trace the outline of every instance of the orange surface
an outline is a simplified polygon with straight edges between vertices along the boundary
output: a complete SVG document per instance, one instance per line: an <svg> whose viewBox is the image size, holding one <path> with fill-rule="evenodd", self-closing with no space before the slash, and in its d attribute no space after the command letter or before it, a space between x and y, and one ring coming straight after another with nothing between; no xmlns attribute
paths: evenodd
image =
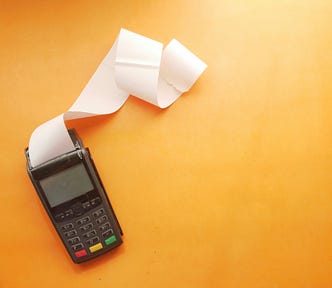
<svg viewBox="0 0 332 288"><path fill-rule="evenodd" d="M0 287L259 287L332 287L332 80L332 45L332 1L194 1L4 1L0 0L0 40L1 174L2 192L0 196L1 235L0 240ZM118 35L121 26L165 43L176 38L209 64L208 68L192 89L167 110L161 110L132 97L118 113L93 119L71 122L92 152L96 163L125 233L124 245L114 252L82 265L73 264L57 236L27 176L23 151L35 127L67 109L74 101Z"/></svg>

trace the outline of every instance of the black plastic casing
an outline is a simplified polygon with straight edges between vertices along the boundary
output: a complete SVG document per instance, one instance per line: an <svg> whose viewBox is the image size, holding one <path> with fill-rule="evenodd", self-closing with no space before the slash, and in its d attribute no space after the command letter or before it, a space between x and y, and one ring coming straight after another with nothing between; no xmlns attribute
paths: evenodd
<svg viewBox="0 0 332 288"><path fill-rule="evenodd" d="M98 173L94 163L90 155L89 149L84 147L82 142L74 129L68 130L75 147L75 150L59 156L35 167L31 167L28 148L26 148L25 153L27 161L27 171L39 197L49 216L56 230L74 263L80 263L84 262L108 252L122 243L122 231ZM93 190L85 194L53 207L51 207L45 193L42 188L40 181L50 176L65 172L69 168L79 164L83 164L89 176L91 182L93 186Z"/></svg>

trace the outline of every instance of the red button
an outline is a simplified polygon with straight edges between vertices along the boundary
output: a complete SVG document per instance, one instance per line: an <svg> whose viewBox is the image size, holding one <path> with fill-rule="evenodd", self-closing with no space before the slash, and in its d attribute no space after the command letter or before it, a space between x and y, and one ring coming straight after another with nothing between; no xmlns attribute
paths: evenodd
<svg viewBox="0 0 332 288"><path fill-rule="evenodd" d="M74 253L77 258L79 258L87 255L87 251L84 249L81 250Z"/></svg>

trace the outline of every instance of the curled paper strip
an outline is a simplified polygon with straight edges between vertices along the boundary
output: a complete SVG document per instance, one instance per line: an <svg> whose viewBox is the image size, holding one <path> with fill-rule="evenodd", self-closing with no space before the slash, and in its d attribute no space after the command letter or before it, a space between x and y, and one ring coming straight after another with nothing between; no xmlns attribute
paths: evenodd
<svg viewBox="0 0 332 288"><path fill-rule="evenodd" d="M29 144L29 153L31 165L34 167L62 154L75 150L74 145L71 140L64 122L66 120L113 113L121 107L129 96L133 95L158 107L164 108L170 105L183 93L189 90L205 69L207 65L176 40L172 40L163 51L161 43L121 28L120 33L114 44L78 98L68 111L44 123L35 129L31 136Z"/></svg>

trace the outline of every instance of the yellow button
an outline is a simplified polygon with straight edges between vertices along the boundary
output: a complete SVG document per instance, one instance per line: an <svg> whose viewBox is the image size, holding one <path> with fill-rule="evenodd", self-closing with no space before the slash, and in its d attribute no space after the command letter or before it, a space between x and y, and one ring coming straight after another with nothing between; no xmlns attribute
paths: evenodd
<svg viewBox="0 0 332 288"><path fill-rule="evenodd" d="M92 253L97 251L103 248L102 244L100 243L98 243L90 247L89 248L90 252Z"/></svg>

